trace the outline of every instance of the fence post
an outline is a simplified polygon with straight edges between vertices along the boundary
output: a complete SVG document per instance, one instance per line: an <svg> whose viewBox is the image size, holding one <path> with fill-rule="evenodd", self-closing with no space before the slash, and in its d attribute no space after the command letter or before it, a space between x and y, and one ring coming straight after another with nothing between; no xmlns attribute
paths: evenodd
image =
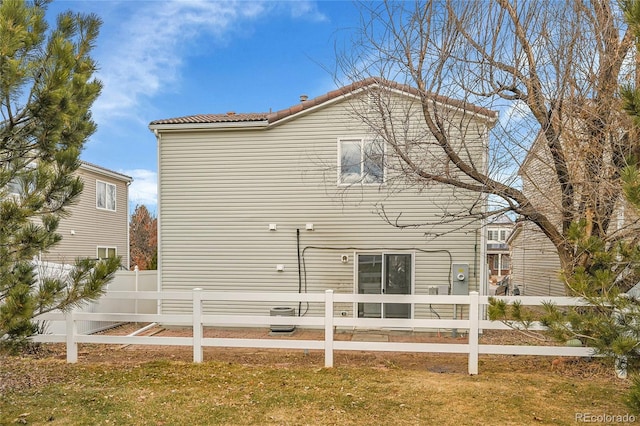
<svg viewBox="0 0 640 426"><path fill-rule="evenodd" d="M333 355L334 333L334 305L333 290L330 289L325 291L325 354L325 367L333 367Z"/></svg>
<svg viewBox="0 0 640 426"><path fill-rule="evenodd" d="M69 310L69 311L65 313L66 329L66 341L67 363L76 363L78 359L78 348L76 340L77 326L74 320L73 315L73 310Z"/></svg>
<svg viewBox="0 0 640 426"><path fill-rule="evenodd" d="M479 333L479 293L476 291L471 291L469 295L470 300L469 307L469 331L468 344L469 348L468 371L470 375L478 375Z"/></svg>
<svg viewBox="0 0 640 426"><path fill-rule="evenodd" d="M614 364L616 376L621 379L626 379L628 376L627 368L628 364L628 360L626 356L616 356Z"/></svg>
<svg viewBox="0 0 640 426"><path fill-rule="evenodd" d="M138 293L139 289L139 268L137 264L134 268L135 276L135 290L136 294ZM138 312L138 300L137 296L134 302L135 308L135 312L134 312L137 316ZM136 321L137 323L137 319L136 317Z"/></svg>
<svg viewBox="0 0 640 426"><path fill-rule="evenodd" d="M193 359L194 363L201 363L203 360L202 339L203 335L202 316L202 288L193 288L193 307L192 312L193 316L192 321L193 351Z"/></svg>

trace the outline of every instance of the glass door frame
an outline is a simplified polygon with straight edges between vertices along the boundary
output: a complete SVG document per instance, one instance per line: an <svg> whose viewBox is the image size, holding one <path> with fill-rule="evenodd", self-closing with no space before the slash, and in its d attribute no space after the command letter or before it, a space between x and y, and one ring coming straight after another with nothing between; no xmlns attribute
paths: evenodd
<svg viewBox="0 0 640 426"><path fill-rule="evenodd" d="M380 255L382 264L381 267L381 276L380 295L384 294L386 272L385 268L387 255L411 255L410 292L408 295L415 295L415 277L416 255L415 250L363 250L361 251L354 252L353 256L354 260L353 273L353 290L354 294L359 294L359 255ZM359 316L359 303L354 301L353 308L353 314L354 318L367 318ZM414 318L414 310L415 306L412 302L409 306L409 319ZM380 307L380 314L379 319L384 319L385 311L384 307L385 303L383 302Z"/></svg>

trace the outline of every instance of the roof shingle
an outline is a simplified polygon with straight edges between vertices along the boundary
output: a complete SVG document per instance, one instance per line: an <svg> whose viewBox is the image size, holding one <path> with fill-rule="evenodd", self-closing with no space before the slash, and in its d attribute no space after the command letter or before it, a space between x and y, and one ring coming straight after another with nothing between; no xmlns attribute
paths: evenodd
<svg viewBox="0 0 640 426"><path fill-rule="evenodd" d="M378 78L367 78L367 79L356 82L319 96L302 102L285 109L269 113L235 113L231 112L224 114L203 114L151 121L150 125L193 124L207 124L241 122L261 122L271 124L283 119L294 115L305 110L321 105L327 102L369 86L383 86L416 96L420 96L420 91L410 86ZM457 108L461 108L491 118L497 118L497 112L462 101L449 98L439 95L430 95L429 97L437 101Z"/></svg>

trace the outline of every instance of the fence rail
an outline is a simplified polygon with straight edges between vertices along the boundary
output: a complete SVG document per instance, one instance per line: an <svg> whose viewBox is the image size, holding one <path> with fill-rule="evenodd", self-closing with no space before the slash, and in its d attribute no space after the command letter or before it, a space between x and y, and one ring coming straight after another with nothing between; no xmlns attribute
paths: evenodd
<svg viewBox="0 0 640 426"><path fill-rule="evenodd" d="M192 291L165 291L161 292L145 291L110 291L102 298L126 300L192 300L192 313L182 314L96 313L85 312L50 313L39 316L38 320L65 321L65 334L42 334L33 337L35 342L66 342L67 362L74 363L78 358L78 343L138 345L192 346L194 363L203 362L203 347L226 347L323 350L326 368L334 365L334 351L374 351L451 353L468 354L468 374L478 374L478 356L482 354L534 355L551 356L593 356L593 349L585 347L498 345L479 344L480 329L511 330L506 324L481 319L481 313L489 302L489 296L479 296L477 292L458 296L335 294L331 289L321 293L213 292L196 289ZM335 315L334 303L399 303L468 306L468 319L424 319L420 318L402 319L349 318ZM423 343L336 341L333 336L337 327L363 327L370 329L406 328L413 329L447 329L466 330L469 343ZM203 301L230 301L293 302L297 303L314 302L324 304L324 316L216 315L203 312ZM253 339L231 338L205 338L203 332L204 326L271 326L276 325L304 326L324 329L324 340ZM187 325L193 328L192 337L122 336L79 334L77 327L78 321L151 322L176 325ZM564 297L497 297L512 302L518 300L524 305L540 305L546 302L552 302L560 306L572 306L585 305L581 299ZM538 324L535 329L545 329Z"/></svg>

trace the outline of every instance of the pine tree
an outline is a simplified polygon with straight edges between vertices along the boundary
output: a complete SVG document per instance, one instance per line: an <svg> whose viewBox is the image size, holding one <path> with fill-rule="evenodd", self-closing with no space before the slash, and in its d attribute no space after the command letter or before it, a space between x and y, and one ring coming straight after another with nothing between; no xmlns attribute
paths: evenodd
<svg viewBox="0 0 640 426"><path fill-rule="evenodd" d="M74 173L79 167L79 156L84 144L97 127L91 118L90 107L100 94L102 84L92 76L97 67L90 54L96 40L101 22L97 16L67 12L59 15L55 28L49 28L45 19L47 1L0 0L0 342L23 340L37 331L33 316L59 308L63 310L100 297L103 288L120 264L117 258L104 261L78 260L74 270L66 276L38 276L34 268L34 257L51 249L62 238L56 232L60 218L68 214L67 207L76 202L82 190L82 182Z"/></svg>
<svg viewBox="0 0 640 426"><path fill-rule="evenodd" d="M131 217L130 226L130 252L133 265L137 266L141 270L152 270L157 269L157 219L151 215L148 209L143 205L137 205Z"/></svg>

